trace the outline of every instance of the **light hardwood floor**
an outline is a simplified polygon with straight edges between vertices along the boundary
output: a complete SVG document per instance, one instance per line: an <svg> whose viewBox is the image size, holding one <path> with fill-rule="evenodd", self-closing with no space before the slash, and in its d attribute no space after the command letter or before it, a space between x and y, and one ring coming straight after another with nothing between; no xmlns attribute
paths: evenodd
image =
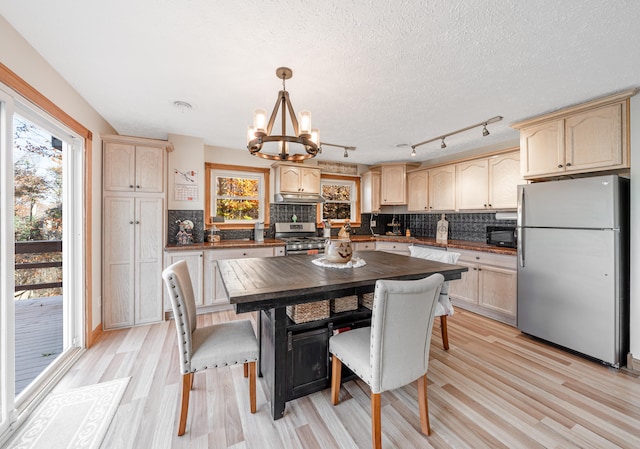
<svg viewBox="0 0 640 449"><path fill-rule="evenodd" d="M524 336L513 328L457 308L457 313L449 319L450 351L443 351L438 319L435 323L428 377L428 394L432 436L421 435L416 384L382 395L383 448L640 448L640 379L634 375L606 367ZM330 401L330 389L287 403L284 419L273 421L259 380L256 415L249 414L247 379L242 376L242 365L195 374L186 434L180 438L176 434L181 377L178 371L174 322L109 332L83 356L57 387L57 391L128 376L132 379L102 445L102 449L151 448L275 448L366 448L371 447L369 387L354 380L343 385L339 404L334 407ZM200 325L237 318L232 311L198 317Z"/></svg>

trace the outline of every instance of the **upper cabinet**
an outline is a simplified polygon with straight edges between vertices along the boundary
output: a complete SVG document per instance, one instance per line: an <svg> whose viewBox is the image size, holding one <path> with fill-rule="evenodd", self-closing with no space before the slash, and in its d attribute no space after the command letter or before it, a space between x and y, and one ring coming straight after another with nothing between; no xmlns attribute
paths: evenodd
<svg viewBox="0 0 640 449"><path fill-rule="evenodd" d="M456 205L459 210L506 209L514 209L517 205L517 185L525 182L520 175L520 154L517 150L507 153L463 162L456 164Z"/></svg>
<svg viewBox="0 0 640 449"><path fill-rule="evenodd" d="M407 203L406 170L406 164L390 164L381 166L381 205L402 205Z"/></svg>
<svg viewBox="0 0 640 449"><path fill-rule="evenodd" d="M429 198L428 194L429 172L428 170L416 170L408 173L407 178L408 192L407 211L429 211Z"/></svg>
<svg viewBox="0 0 640 449"><path fill-rule="evenodd" d="M420 164L414 163L390 163L377 166L371 171L380 173L380 206L393 205L407 205L407 169L417 168Z"/></svg>
<svg viewBox="0 0 640 449"><path fill-rule="evenodd" d="M104 145L104 190L109 191L126 192L159 193L164 192L164 172L165 148L159 147L140 145L133 143L114 142L105 140Z"/></svg>
<svg viewBox="0 0 640 449"><path fill-rule="evenodd" d="M455 165L446 165L429 170L429 210L434 211L451 211L456 209L455 198L456 172Z"/></svg>
<svg viewBox="0 0 640 449"><path fill-rule="evenodd" d="M276 164L276 188L278 192L320 194L320 189L321 169L313 167L299 165L284 165Z"/></svg>
<svg viewBox="0 0 640 449"><path fill-rule="evenodd" d="M629 160L629 98L637 93L637 89L633 89L576 106L514 124L512 127L520 130L521 163L521 172L524 179L531 179L562 175L611 170L628 169L630 165Z"/></svg>
<svg viewBox="0 0 640 449"><path fill-rule="evenodd" d="M361 181L362 187L362 213L376 213L380 212L380 197L381 175L380 170L373 170L363 173Z"/></svg>

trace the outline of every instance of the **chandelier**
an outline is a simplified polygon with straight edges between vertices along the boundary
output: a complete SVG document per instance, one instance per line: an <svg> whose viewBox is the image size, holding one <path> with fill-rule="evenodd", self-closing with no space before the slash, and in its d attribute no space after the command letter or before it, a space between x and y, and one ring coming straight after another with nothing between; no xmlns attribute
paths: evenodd
<svg viewBox="0 0 640 449"><path fill-rule="evenodd" d="M292 70L286 67L281 67L276 70L276 76L282 80L282 89L279 93L275 106L268 122L266 118L266 111L259 109L254 110L254 121L253 126L249 125L247 135L247 148L251 154L266 159L274 160L299 161L313 157L321 152L319 130L311 127L311 113L307 111L301 111L297 119L289 98L289 94L285 88L285 80L292 78ZM268 142L277 142L279 151L276 155L262 152L263 145ZM271 135L280 106L282 107L281 116L281 135ZM307 153L297 154L299 153L289 154L289 143L302 145ZM288 111L295 136L288 136L286 119Z"/></svg>

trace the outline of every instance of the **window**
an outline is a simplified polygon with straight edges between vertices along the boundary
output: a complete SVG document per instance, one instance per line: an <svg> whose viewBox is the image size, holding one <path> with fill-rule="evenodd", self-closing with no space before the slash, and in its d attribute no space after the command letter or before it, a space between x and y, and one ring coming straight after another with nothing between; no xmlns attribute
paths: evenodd
<svg viewBox="0 0 640 449"><path fill-rule="evenodd" d="M224 219L224 224L220 227L253 227L254 222L264 222L268 205L268 177L269 169L246 167L238 167L206 163L206 212L208 224L212 224L214 217Z"/></svg>
<svg viewBox="0 0 640 449"><path fill-rule="evenodd" d="M323 220L329 219L335 222L342 222L349 220L352 225L354 224L358 225L360 220L359 192L360 188L359 178L336 175L322 175L321 182L321 193L325 200L321 207L321 214Z"/></svg>

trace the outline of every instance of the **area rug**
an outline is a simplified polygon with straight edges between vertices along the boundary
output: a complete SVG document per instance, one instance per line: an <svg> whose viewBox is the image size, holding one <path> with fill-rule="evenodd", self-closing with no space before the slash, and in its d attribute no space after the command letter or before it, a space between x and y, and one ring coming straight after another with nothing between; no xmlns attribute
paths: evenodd
<svg viewBox="0 0 640 449"><path fill-rule="evenodd" d="M130 379L127 377L71 390L66 392L50 394L36 409L19 430L7 447L9 449L50 449L54 448L77 449L98 449L115 414Z"/></svg>

